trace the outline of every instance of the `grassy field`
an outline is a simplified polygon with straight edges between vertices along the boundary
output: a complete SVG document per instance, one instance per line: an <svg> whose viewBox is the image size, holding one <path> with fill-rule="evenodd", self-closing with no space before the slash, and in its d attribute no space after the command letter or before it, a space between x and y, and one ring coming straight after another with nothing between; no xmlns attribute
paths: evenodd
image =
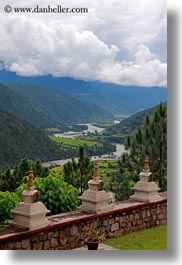
<svg viewBox="0 0 182 265"><path fill-rule="evenodd" d="M129 117L132 115L126 114L114 114L115 119L119 119L118 120L120 119L124 119Z"/></svg>
<svg viewBox="0 0 182 265"><path fill-rule="evenodd" d="M114 126L114 123L112 122L108 123L110 122L106 123L96 123L95 125L102 128L106 128Z"/></svg>
<svg viewBox="0 0 182 265"><path fill-rule="evenodd" d="M53 171L57 173L62 173L63 171L63 166L58 166L51 168L51 171Z"/></svg>
<svg viewBox="0 0 182 265"><path fill-rule="evenodd" d="M64 144L62 145L76 147L86 145L92 147L96 145L99 146L101 146L101 144L95 141L84 140L78 139L65 138L61 138L53 136L51 136L50 139L55 142L59 144Z"/></svg>
<svg viewBox="0 0 182 265"><path fill-rule="evenodd" d="M118 167L117 162L118 164L117 160L112 160L108 161L98 161L99 171L99 175L104 182L106 187L108 183L109 183L111 179L111 175L117 173L118 171Z"/></svg>
<svg viewBox="0 0 182 265"><path fill-rule="evenodd" d="M99 174L102 175L106 174L108 171L109 169L109 173L110 171L115 172L117 171L118 161L116 160L112 160L106 161L106 160L104 161L98 161L99 170Z"/></svg>
<svg viewBox="0 0 182 265"><path fill-rule="evenodd" d="M104 243L120 250L167 250L167 225L160 225L160 226L135 232L127 234L124 235L116 238L111 238L107 239Z"/></svg>

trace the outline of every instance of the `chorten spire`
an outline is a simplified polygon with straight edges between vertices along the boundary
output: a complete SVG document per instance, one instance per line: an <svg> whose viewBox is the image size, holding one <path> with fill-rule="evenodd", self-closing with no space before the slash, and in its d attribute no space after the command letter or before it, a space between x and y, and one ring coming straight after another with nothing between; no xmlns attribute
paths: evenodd
<svg viewBox="0 0 182 265"><path fill-rule="evenodd" d="M146 154L145 158L143 171L145 172L149 172L150 171L149 164L149 156L147 155Z"/></svg>
<svg viewBox="0 0 182 265"><path fill-rule="evenodd" d="M94 166L94 172L91 180L88 181L88 185L89 189L85 191L84 192L79 198L82 202L83 203L79 206L79 210L84 212L95 213L100 213L111 210L109 203L110 198L108 194L103 190L104 182L101 180L100 179L98 169L98 163L99 162L95 161Z"/></svg>
<svg viewBox="0 0 182 265"><path fill-rule="evenodd" d="M48 225L50 223L49 222L45 216L46 216L46 214L50 212L44 205L43 203L39 201L40 193L38 190L35 190L33 178L34 178L32 167L31 167L29 171L29 177L28 182L26 188L23 192L22 195L23 201L18 204L11 212L13 213L15 217L11 222L12 225L20 226L25 227L29 229L35 229L43 227Z"/></svg>
<svg viewBox="0 0 182 265"><path fill-rule="evenodd" d="M32 169L32 167L30 167L29 174L28 184L27 185L26 190L30 191L34 190L34 183L33 179L34 177L34 173Z"/></svg>
<svg viewBox="0 0 182 265"><path fill-rule="evenodd" d="M94 168L93 180L98 181L99 181L99 177L98 168L98 163L99 162L95 161Z"/></svg>
<svg viewBox="0 0 182 265"><path fill-rule="evenodd" d="M131 200L147 202L153 202L151 201L161 200L161 196L157 193L160 189L154 181L153 183L152 176L152 172L150 172L149 163L149 156L147 155L146 154L144 162L144 166L142 172L140 172L139 177L140 177L140 181L137 182L132 189L134 190L134 194L131 196L130 197Z"/></svg>

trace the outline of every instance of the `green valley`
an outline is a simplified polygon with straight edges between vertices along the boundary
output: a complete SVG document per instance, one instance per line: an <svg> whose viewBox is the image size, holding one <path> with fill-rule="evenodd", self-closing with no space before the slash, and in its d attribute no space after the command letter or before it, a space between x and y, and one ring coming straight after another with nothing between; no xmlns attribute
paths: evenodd
<svg viewBox="0 0 182 265"><path fill-rule="evenodd" d="M105 141L100 141L88 140L86 136L79 138L74 139L70 138L64 138L52 136L50 136L50 138L51 140L59 145L61 149L67 150L67 152L70 152L70 157L76 157L80 146L83 146L88 156L100 156L104 154L109 154L115 151L115 146L109 142Z"/></svg>
<svg viewBox="0 0 182 265"><path fill-rule="evenodd" d="M5 84L6 88L16 93L16 96L22 97L31 104L38 107L41 112L45 113L48 117L47 125L41 126L44 128L52 127L53 124L55 126L75 124L86 122L99 122L104 120L113 119L113 117L111 114L94 103L81 102L70 95L53 88L42 87L34 84ZM36 115L32 113L33 118ZM19 107L21 107L21 103Z"/></svg>
<svg viewBox="0 0 182 265"><path fill-rule="evenodd" d="M71 147L78 147L82 145L85 146L91 146L89 147L97 146L101 146L103 145L95 141L84 140L80 139L64 138L57 137L53 136L51 136L50 139L55 142L61 145Z"/></svg>
<svg viewBox="0 0 182 265"><path fill-rule="evenodd" d="M105 131L101 132L98 136L94 135L90 138L88 139L92 139L96 141L99 139L103 139L114 143L124 143L127 137L131 135L137 127L143 127L143 124L145 119L147 115L152 115L155 111L157 107L157 106L152 107L154 108L147 109L139 112L135 114L128 117L126 114L126 116L124 115L126 118L121 120L121 122L117 124L111 126L110 124L106 124L105 129ZM117 116L119 117L123 117L124 116L121 114ZM102 124L97 125L96 123L97 126L102 126ZM164 103L165 105L167 104L165 103Z"/></svg>

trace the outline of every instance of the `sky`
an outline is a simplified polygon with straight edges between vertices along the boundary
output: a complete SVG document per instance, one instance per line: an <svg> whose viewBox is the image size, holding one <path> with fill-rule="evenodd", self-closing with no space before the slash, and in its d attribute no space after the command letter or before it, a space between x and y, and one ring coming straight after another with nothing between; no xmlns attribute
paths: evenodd
<svg viewBox="0 0 182 265"><path fill-rule="evenodd" d="M87 0L54 0L48 1L42 0L1 0L0 9L1 14L0 19L0 59L7 70L16 72L17 75L24 76L35 76L51 74L56 77L61 77L66 76L86 80L98 80L104 82L108 82L125 85L154 86L167 86L167 17L166 0ZM48 7L46 6L55 7L59 5L70 8L77 7L89 8L87 14L30 13L16 13L12 10L9 14L4 12L4 7L9 4L12 8L21 7Z"/></svg>

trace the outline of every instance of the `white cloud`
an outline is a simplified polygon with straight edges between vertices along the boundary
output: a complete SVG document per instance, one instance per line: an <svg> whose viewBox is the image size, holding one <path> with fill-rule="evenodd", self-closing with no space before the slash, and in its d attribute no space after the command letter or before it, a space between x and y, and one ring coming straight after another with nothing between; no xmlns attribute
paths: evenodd
<svg viewBox="0 0 182 265"><path fill-rule="evenodd" d="M81 0L77 1L77 6L88 7L90 12L85 15L75 15L45 14L23 14L17 15L12 13L11 15L5 14L0 17L0 61L4 61L7 69L14 71L18 74L26 76L51 74L54 76L70 76L82 79L98 80L130 85L166 85L167 76L167 68L165 55L166 35L166 12L164 0L137 0L134 2L131 0L112 0L108 1L98 0ZM40 1L30 0L26 2L26 6L40 5L47 5L47 1ZM25 6L25 2L9 0L8 4L12 4L13 7L21 6ZM74 7L76 3L72 0L67 1L63 0L61 4L67 7ZM157 53L159 44L164 46L164 52ZM58 5L58 1L52 0L50 6ZM3 0L3 4L7 4L7 1Z"/></svg>
<svg viewBox="0 0 182 265"><path fill-rule="evenodd" d="M105 65L100 74L100 79L104 81L111 82L115 79L115 83L119 84L130 85L140 85L149 86L153 85L166 86L166 77L167 67L166 63L162 63L159 59L155 58L148 48L143 45L139 45L135 54L135 60L131 62L125 61L119 62L115 62L110 68L110 65Z"/></svg>

